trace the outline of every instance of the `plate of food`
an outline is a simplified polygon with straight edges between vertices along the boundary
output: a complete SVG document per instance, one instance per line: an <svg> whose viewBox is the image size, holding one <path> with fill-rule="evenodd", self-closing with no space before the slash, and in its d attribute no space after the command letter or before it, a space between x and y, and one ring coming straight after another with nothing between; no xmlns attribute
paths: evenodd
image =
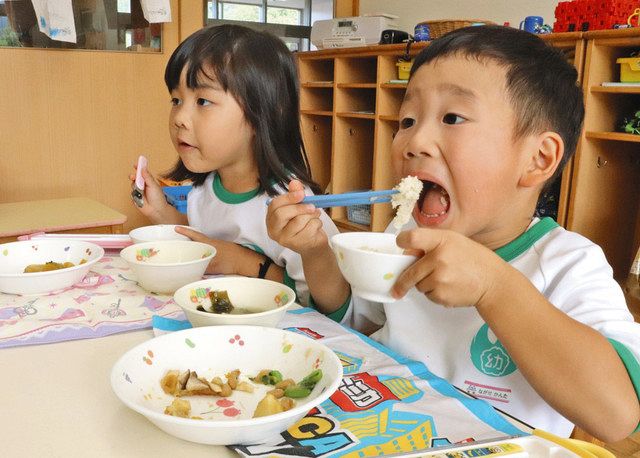
<svg viewBox="0 0 640 458"><path fill-rule="evenodd" d="M342 364L336 355L325 345L304 335L275 328L252 326L223 325L188 329L159 336L135 347L123 355L112 368L111 385L118 398L128 407L141 414L163 431L179 438L199 443L223 445L260 443L291 427L310 410L330 397L337 389L342 379Z"/></svg>

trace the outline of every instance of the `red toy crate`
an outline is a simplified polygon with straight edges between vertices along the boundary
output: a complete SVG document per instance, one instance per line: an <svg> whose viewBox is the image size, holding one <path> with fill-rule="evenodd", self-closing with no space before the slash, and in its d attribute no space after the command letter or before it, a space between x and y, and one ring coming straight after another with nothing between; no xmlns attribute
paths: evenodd
<svg viewBox="0 0 640 458"><path fill-rule="evenodd" d="M612 28L616 25L626 25L627 19L634 11L638 6L638 0L573 0L567 1L559 2L555 10L555 21L553 29L554 32L564 32L608 29Z"/></svg>

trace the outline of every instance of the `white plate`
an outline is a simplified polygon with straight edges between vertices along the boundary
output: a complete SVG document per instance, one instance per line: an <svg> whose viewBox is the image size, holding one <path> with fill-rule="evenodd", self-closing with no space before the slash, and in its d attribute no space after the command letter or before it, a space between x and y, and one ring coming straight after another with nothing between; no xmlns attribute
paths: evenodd
<svg viewBox="0 0 640 458"><path fill-rule="evenodd" d="M259 443L287 429L300 419L311 409L330 397L339 386L343 372L340 360L328 347L306 336L274 328L251 326L213 326L194 328L162 335L133 348L117 361L111 372L111 385L116 395L130 408L140 413L165 432L185 440L201 443L222 445ZM296 401L296 406L288 411L264 417L252 418L256 405L272 387L257 385L253 394L236 391L228 398L209 396L192 396L181 398L190 400L192 407L191 416L201 416L203 420L174 417L163 413L166 406L170 405L174 397L163 392L159 381L171 369L183 371L189 369L210 380L215 376L223 377L228 372L239 368L242 376L255 376L262 369L280 370L284 378L292 378L297 382L316 369L322 369L323 376L309 396Z"/></svg>

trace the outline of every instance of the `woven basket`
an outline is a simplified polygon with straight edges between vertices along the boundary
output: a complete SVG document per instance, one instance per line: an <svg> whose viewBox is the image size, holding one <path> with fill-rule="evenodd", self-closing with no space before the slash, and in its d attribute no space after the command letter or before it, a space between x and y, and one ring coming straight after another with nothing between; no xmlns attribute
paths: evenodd
<svg viewBox="0 0 640 458"><path fill-rule="evenodd" d="M434 39L454 30L465 27L470 26L475 23L481 23L489 25L494 24L493 22L484 20L470 19L464 20L441 20L425 21L418 24L425 24L429 26L431 39Z"/></svg>

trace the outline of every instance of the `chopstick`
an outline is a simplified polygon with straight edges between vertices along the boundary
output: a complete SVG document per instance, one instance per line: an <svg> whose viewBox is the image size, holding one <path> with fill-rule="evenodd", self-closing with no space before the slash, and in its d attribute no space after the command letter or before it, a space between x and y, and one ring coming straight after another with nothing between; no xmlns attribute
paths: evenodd
<svg viewBox="0 0 640 458"><path fill-rule="evenodd" d="M338 194L333 194L306 196L301 203L309 203L318 208L323 208L349 206L363 204L386 203L390 202L391 198L390 196L400 191L392 190L369 191L359 192L353 192ZM268 198L267 205L272 201Z"/></svg>
<svg viewBox="0 0 640 458"><path fill-rule="evenodd" d="M64 239L79 240L93 243L102 247L114 249L123 248L132 244L134 244L128 234L74 234L58 233L50 234L41 232L19 236L17 240L31 240Z"/></svg>

